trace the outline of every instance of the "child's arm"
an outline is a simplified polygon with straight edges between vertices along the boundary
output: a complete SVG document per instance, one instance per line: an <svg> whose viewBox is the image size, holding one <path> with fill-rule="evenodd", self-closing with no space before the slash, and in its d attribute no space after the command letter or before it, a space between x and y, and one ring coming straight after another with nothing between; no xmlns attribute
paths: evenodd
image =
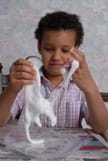
<svg viewBox="0 0 108 161"><path fill-rule="evenodd" d="M103 133L107 128L108 130L108 111L104 103L96 85L95 82L92 77L88 68L88 66L85 59L84 55L77 49L74 49L70 52L72 52L72 56L79 61L80 65L79 69L74 73L73 78L74 82L80 87L80 89L84 91L86 98L89 110L89 123L96 132Z"/></svg>
<svg viewBox="0 0 108 161"><path fill-rule="evenodd" d="M22 59L18 60L12 65L12 66L10 70L10 82L8 86L5 90L0 96L0 125L4 125L10 118L11 116L10 111L13 103L18 93L25 84L31 84L34 78L35 72L33 68L32 67L31 63L29 61Z"/></svg>

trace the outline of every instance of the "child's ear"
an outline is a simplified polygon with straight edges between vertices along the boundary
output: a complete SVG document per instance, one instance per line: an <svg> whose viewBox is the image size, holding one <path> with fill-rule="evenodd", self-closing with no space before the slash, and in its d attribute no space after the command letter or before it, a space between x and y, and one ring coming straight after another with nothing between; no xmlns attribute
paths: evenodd
<svg viewBox="0 0 108 161"><path fill-rule="evenodd" d="M39 54L41 54L41 45L39 41L38 42L37 46L38 48Z"/></svg>

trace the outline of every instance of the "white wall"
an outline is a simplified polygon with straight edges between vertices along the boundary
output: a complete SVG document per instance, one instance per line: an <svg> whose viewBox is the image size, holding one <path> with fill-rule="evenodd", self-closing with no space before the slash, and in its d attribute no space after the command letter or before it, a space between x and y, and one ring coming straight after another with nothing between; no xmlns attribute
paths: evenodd
<svg viewBox="0 0 108 161"><path fill-rule="evenodd" d="M93 76L98 86L101 91L108 91L108 35L108 0L0 0L0 62L2 62L4 67L2 71L6 74L12 62L21 57L25 57L29 55L33 55L37 54L36 41L33 33L39 19L47 12L58 10L62 10L81 15L81 20L84 26L85 32L85 36L84 43L81 48L85 54L91 70Z"/></svg>

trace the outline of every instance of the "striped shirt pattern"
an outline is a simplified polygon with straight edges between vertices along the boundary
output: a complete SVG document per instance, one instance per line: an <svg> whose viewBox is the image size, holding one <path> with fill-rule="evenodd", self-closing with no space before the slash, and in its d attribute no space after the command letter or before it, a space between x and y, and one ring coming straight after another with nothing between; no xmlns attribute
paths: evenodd
<svg viewBox="0 0 108 161"><path fill-rule="evenodd" d="M80 90L78 86L71 80L66 91L65 88L63 86L63 82L59 84L59 86L53 90L51 86L51 84L43 75L41 78L41 92L44 97L50 101L54 100L54 110L55 114L57 117L57 122L56 127L62 128L69 127L79 127L81 126L80 122L82 119L83 116L87 121L88 119L88 109L84 93ZM22 89L18 94L15 100L11 109L11 113L14 119L15 118L19 118L20 122L21 120L21 115L25 114L22 112L24 108L24 89ZM51 127L50 121L47 117L42 115L41 118L42 126L45 127Z"/></svg>

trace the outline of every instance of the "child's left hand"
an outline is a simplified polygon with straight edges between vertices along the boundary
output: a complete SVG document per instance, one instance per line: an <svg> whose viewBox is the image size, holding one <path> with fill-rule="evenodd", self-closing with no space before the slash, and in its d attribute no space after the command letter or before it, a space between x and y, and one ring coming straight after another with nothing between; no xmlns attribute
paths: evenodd
<svg viewBox="0 0 108 161"><path fill-rule="evenodd" d="M86 61L84 54L78 49L74 48L73 48L71 52L72 57L79 61L80 66L79 67L75 73L74 73L72 77L74 82L79 86L79 88L85 92L89 92L94 90L96 89L96 85L92 77L87 64Z"/></svg>

